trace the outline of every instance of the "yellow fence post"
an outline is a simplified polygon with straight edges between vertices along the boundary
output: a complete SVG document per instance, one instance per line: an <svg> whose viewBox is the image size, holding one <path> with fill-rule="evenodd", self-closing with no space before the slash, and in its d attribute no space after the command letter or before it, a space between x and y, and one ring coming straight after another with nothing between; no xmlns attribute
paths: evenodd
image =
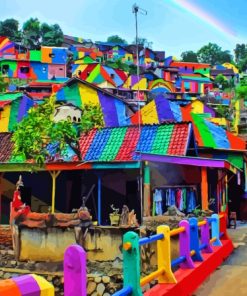
<svg viewBox="0 0 247 296"><path fill-rule="evenodd" d="M157 227L157 234L163 234L164 236L163 240L158 240L157 243L157 256L158 270L164 270L163 274L161 274L158 278L158 282L161 283L177 283L177 281L171 269L171 253L170 234L170 230L169 226L163 225Z"/></svg>
<svg viewBox="0 0 247 296"><path fill-rule="evenodd" d="M56 184L56 179L60 173L60 171L54 172L56 171L52 171L50 172L52 179L52 198L51 213L54 214L55 212L55 200Z"/></svg>

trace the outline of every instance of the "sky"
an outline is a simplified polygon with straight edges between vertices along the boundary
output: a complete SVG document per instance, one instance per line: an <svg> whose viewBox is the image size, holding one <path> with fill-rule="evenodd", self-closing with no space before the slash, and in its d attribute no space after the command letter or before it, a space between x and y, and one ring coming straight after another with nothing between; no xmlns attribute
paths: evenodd
<svg viewBox="0 0 247 296"><path fill-rule="evenodd" d="M58 23L65 34L80 37L94 41L106 41L107 37L113 35L118 35L123 38L132 43L135 37L135 19L132 11L132 7L134 3L147 11L147 15L138 14L138 22L139 36L146 38L148 41L153 42L152 47L155 50L164 50L167 56L171 55L179 57L182 51L192 50L196 51L204 45L210 42L217 43L224 50L228 50L233 51L237 43L247 43L247 18L244 16L247 9L247 0L241 0L129 0L38 0L0 0L1 8L1 20L8 18L16 18L22 26L24 21L32 17L36 17L42 22L46 22L50 24Z"/></svg>

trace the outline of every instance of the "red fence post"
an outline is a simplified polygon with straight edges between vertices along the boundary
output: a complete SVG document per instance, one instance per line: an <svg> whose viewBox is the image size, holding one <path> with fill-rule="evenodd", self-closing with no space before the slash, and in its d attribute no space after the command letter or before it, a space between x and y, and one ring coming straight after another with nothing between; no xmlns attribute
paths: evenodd
<svg viewBox="0 0 247 296"><path fill-rule="evenodd" d="M66 250L64 256L64 296L87 296L86 286L87 282L86 265L86 253L83 248L78 245L70 245Z"/></svg>
<svg viewBox="0 0 247 296"><path fill-rule="evenodd" d="M220 227L220 233L221 239L226 240L230 239L227 232L227 214L225 212L221 212L219 215ZM223 234L221 237L222 232Z"/></svg>

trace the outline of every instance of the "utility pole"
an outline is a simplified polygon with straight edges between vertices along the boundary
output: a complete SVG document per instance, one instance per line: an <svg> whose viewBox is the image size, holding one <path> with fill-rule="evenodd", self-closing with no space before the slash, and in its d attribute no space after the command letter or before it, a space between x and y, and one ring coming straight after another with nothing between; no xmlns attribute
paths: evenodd
<svg viewBox="0 0 247 296"><path fill-rule="evenodd" d="M143 15L147 15L147 11L141 8L135 4L134 4L132 8L132 11L135 15L135 21L136 37L136 57L137 73L138 83L139 81L140 72L139 65L139 52L138 35L138 21L137 14L139 13ZM138 88L138 92L137 94L139 99L139 86Z"/></svg>
<svg viewBox="0 0 247 296"><path fill-rule="evenodd" d="M137 76L137 82L138 80L137 89L137 99L139 118L139 133L141 137L141 125L140 127L141 119L140 105L139 98L139 81L140 77L139 60L139 55L138 36L138 21L137 14L139 13L143 15L147 15L147 11L134 4L132 8L132 11L135 15L135 19L136 39L136 56ZM139 163L140 167L139 187L140 195L141 215L141 220L143 216L143 171L142 163L140 159Z"/></svg>

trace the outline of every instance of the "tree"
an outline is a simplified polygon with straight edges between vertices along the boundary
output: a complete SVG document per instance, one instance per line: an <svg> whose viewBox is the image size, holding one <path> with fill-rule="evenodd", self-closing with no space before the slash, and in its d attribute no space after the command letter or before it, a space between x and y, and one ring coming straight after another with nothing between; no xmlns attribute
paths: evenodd
<svg viewBox="0 0 247 296"><path fill-rule="evenodd" d="M247 49L245 44L236 44L236 46L234 50L235 56L235 60L237 64L247 56Z"/></svg>
<svg viewBox="0 0 247 296"><path fill-rule="evenodd" d="M51 26L46 23L43 23L40 28L42 41L41 40L42 45L47 46L61 46L62 44L64 39L62 30L58 24L51 25Z"/></svg>
<svg viewBox="0 0 247 296"><path fill-rule="evenodd" d="M6 90L9 84L5 81L4 82L4 78L2 77L0 77L0 93L6 92Z"/></svg>
<svg viewBox="0 0 247 296"><path fill-rule="evenodd" d="M148 48L152 48L152 46L153 42L148 41L147 39L142 37L138 37L137 42L139 46L147 47ZM136 38L132 43L132 44L136 44Z"/></svg>
<svg viewBox="0 0 247 296"><path fill-rule="evenodd" d="M218 87L224 90L225 88L229 87L229 84L227 80L223 74L218 74L215 79L214 81L215 85L216 83Z"/></svg>
<svg viewBox="0 0 247 296"><path fill-rule="evenodd" d="M23 25L23 39L24 45L28 46L31 48L37 48L39 45L40 47L41 42L40 37L41 39L41 28L40 21L36 18L30 18L30 19L26 21Z"/></svg>
<svg viewBox="0 0 247 296"><path fill-rule="evenodd" d="M185 62L194 62L198 63L198 61L197 54L194 52L190 50L188 51L182 52L181 57L182 61Z"/></svg>
<svg viewBox="0 0 247 296"><path fill-rule="evenodd" d="M17 20L10 18L12 19L7 19L3 21L0 22L0 36L5 36L12 40L13 41L20 41L20 34L19 27L19 23Z"/></svg>
<svg viewBox="0 0 247 296"><path fill-rule="evenodd" d="M28 160L32 159L39 163L43 163L49 157L48 144L52 144L56 146L56 151L59 155L63 154L67 145L75 152L79 159L81 159L79 148L79 138L81 132L86 132L94 127L99 128L103 126L103 117L102 112L99 106L89 105L84 106L80 123L74 124L69 119L57 122L53 121L56 104L55 106L55 97L51 97L42 104L34 107L29 110L27 115L16 127L11 140L14 142L14 147L13 154L15 161L20 160Z"/></svg>
<svg viewBox="0 0 247 296"><path fill-rule="evenodd" d="M107 42L111 43L122 44L126 45L127 43L127 41L119 36L117 35L111 35L113 36L109 36L107 39Z"/></svg>
<svg viewBox="0 0 247 296"><path fill-rule="evenodd" d="M214 43L209 43L209 44L202 47L197 53L197 55L199 62L204 63L208 63L212 65L212 66L218 63L222 64L226 62L230 62L232 61L232 57L229 51L228 50L222 51L221 47Z"/></svg>

